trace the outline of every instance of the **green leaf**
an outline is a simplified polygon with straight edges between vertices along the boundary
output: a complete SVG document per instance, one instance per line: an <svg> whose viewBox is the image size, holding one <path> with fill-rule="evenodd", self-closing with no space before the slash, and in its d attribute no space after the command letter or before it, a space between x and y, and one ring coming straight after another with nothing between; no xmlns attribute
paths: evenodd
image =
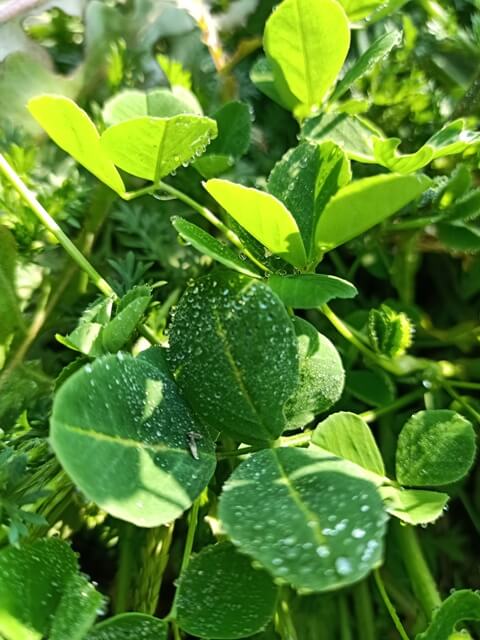
<svg viewBox="0 0 480 640"><path fill-rule="evenodd" d="M102 346L105 351L114 353L122 348L128 341L141 321L151 301L151 295L140 295L134 299L121 309L115 316L103 329L101 333Z"/></svg>
<svg viewBox="0 0 480 640"><path fill-rule="evenodd" d="M249 263L243 260L233 251L227 246L223 244L204 230L196 225L180 217L172 217L172 224L183 239L189 243L202 253L207 255L229 268L249 276L258 278L259 274Z"/></svg>
<svg viewBox="0 0 480 640"><path fill-rule="evenodd" d="M363 369L359 370L351 370L346 373L346 389L355 397L370 405L377 407L381 407L389 404L395 400L395 387L390 377L382 370L372 370Z"/></svg>
<svg viewBox="0 0 480 640"><path fill-rule="evenodd" d="M264 34L264 47L268 57L279 66L292 93L298 98L300 102L310 108L320 105L328 91L335 81L343 65L350 46L350 34L348 20L341 6L334 0L323 0L319 3L308 0L284 0L272 14L267 21Z"/></svg>
<svg viewBox="0 0 480 640"><path fill-rule="evenodd" d="M85 640L167 640L168 630L168 625L164 621L146 614L136 613L126 613L115 616L96 625L87 636Z"/></svg>
<svg viewBox="0 0 480 640"><path fill-rule="evenodd" d="M297 343L292 323L283 305L265 284L233 272L216 272L197 281L188 287L177 308L169 334L170 345L169 354L171 368L184 395L198 416L213 429L223 430L244 442L273 440L281 434L285 426L283 406L296 389L298 378Z"/></svg>
<svg viewBox="0 0 480 640"><path fill-rule="evenodd" d="M319 274L312 274L292 275L282 276L273 274L268 278L267 283L287 307L291 307L297 309L310 309L317 308L333 299L339 298L344 299L352 298L356 296L358 292L354 285L343 279L334 276Z"/></svg>
<svg viewBox="0 0 480 640"><path fill-rule="evenodd" d="M353 160L365 163L375 163L374 150L374 137L381 138L382 134L379 129L366 120L358 116L349 115L345 113L324 113L306 120L303 124L301 133L302 139L317 143L330 141L336 144Z"/></svg>
<svg viewBox="0 0 480 640"><path fill-rule="evenodd" d="M376 352L389 358L394 358L403 355L412 343L412 336L414 332L414 326L407 314L391 309L387 304L383 304L377 309L370 309L368 319L368 338L373 348Z"/></svg>
<svg viewBox="0 0 480 640"><path fill-rule="evenodd" d="M29 100L35 96L46 93L66 96L70 98L75 98L82 85L82 73L77 73L69 77L55 73L39 60L35 59L32 55L24 52L15 52L8 56L0 65L0 111L3 120L7 120L34 136L39 136L41 129L35 120L31 116L26 106ZM11 31L13 24L11 22L3 25L7 32Z"/></svg>
<svg viewBox="0 0 480 640"><path fill-rule="evenodd" d="M278 589L267 572L261 569L253 568L251 559L240 553L227 541L205 548L191 560L187 568L181 576L175 600L175 610L180 628L192 635L212 639L234 639L249 636L263 629L272 618L276 604Z"/></svg>
<svg viewBox="0 0 480 640"><path fill-rule="evenodd" d="M0 316L0 345L5 343L11 334L16 331L24 329L24 321L19 306L15 286L15 267L17 252L16 243L12 234L6 226L0 226L0 307L1 311Z"/></svg>
<svg viewBox="0 0 480 640"><path fill-rule="evenodd" d="M48 638L52 640L84 640L86 634L95 620L104 602L104 598L83 575L78 574L72 576L64 586L64 591L59 602Z"/></svg>
<svg viewBox="0 0 480 640"><path fill-rule="evenodd" d="M375 40L372 44L356 61L348 70L336 87L329 101L333 102L341 98L348 89L364 75L373 69L376 64L386 58L392 49L400 44L402 37L401 31L393 30L384 34Z"/></svg>
<svg viewBox="0 0 480 640"><path fill-rule="evenodd" d="M170 377L145 360L120 353L100 358L72 375L60 388L55 397L51 422L51 444L61 464L78 487L93 501L110 514L140 526L150 527L171 522L185 510L207 485L215 467L215 459L212 443L208 435L194 419ZM198 460L193 456L189 446L192 433L197 433Z"/></svg>
<svg viewBox="0 0 480 640"><path fill-rule="evenodd" d="M379 488L380 493L385 501L387 512L408 524L415 526L435 522L443 513L450 498L450 495L436 491L417 490L405 489L402 487L398 488L391 485L386 485Z"/></svg>
<svg viewBox="0 0 480 640"><path fill-rule="evenodd" d="M101 137L101 146L116 165L132 175L156 182L182 165L191 162L193 158L203 153L207 145L217 134L217 126L215 121L209 118L195 115L178 115L168 118L157 118L149 116L139 117L116 124L104 131Z"/></svg>
<svg viewBox="0 0 480 640"><path fill-rule="evenodd" d="M190 71L184 68L182 64L178 61L161 54L157 54L156 59L158 63L165 75L171 87L180 86L190 90L192 87L192 80Z"/></svg>
<svg viewBox="0 0 480 640"><path fill-rule="evenodd" d="M235 159L231 155L217 154L205 154L193 163L194 168L198 171L203 178L208 179L214 178L232 169L235 163Z"/></svg>
<svg viewBox="0 0 480 640"><path fill-rule="evenodd" d="M384 5L385 5L385 0L339 0L351 21L356 21L369 16Z"/></svg>
<svg viewBox="0 0 480 640"><path fill-rule="evenodd" d="M351 180L350 164L345 155L338 146L330 142L320 144L305 142L288 151L275 166L269 177L267 185L268 191L285 205L297 222L309 259L314 249L315 229L320 215L332 196L343 186Z"/></svg>
<svg viewBox="0 0 480 640"><path fill-rule="evenodd" d="M456 630L459 623L465 621L480 621L480 594L469 590L460 590L453 593L443 601L440 607L433 613L433 617L428 629L424 632L417 635L415 640L450 640L452 635Z"/></svg>
<svg viewBox="0 0 480 640"><path fill-rule="evenodd" d="M408 154L398 153L398 148L401 143L401 138L374 139L374 151L375 161L393 171L406 174L415 172L433 160L438 158L461 153L471 146L480 143L480 134L469 130L465 130L465 121L460 118L446 125L432 136L427 142L414 153Z"/></svg>
<svg viewBox="0 0 480 640"><path fill-rule="evenodd" d="M213 179L206 182L204 186L211 196L241 225L253 236L273 253L278 255L294 266L301 268L305 266L307 259L301 235L295 219L285 206L273 196L267 193L224 180Z"/></svg>
<svg viewBox="0 0 480 640"><path fill-rule="evenodd" d="M279 67L267 58L262 56L257 59L250 71L250 78L253 84L268 97L287 110L293 111L298 104L298 100L291 92Z"/></svg>
<svg viewBox="0 0 480 640"><path fill-rule="evenodd" d="M353 413L345 412L339 412L331 415L318 425L312 435L312 443L328 452L340 457L346 459L379 476L385 476L385 470L382 457L368 424L361 418Z"/></svg>
<svg viewBox="0 0 480 640"><path fill-rule="evenodd" d="M431 182L429 178L423 175L405 176L394 174L369 177L358 180L343 188L328 203L319 221L316 231L316 243L319 251L328 251L352 239L395 213L426 190Z"/></svg>
<svg viewBox="0 0 480 640"><path fill-rule="evenodd" d="M40 640L46 637L59 640L58 630L63 629L68 621L72 621L72 628L68 635L68 639L77 640L83 638L82 630L91 625L96 617L96 610L102 602L102 597L86 579L79 574L76 556L68 544L57 538L44 538L31 543L24 543L21 548L7 547L0 552L0 634L7 640Z"/></svg>
<svg viewBox="0 0 480 640"><path fill-rule="evenodd" d="M381 562L386 516L381 499L374 485L370 481L356 476L349 463L324 454L317 449L271 448L256 453L240 464L225 485L220 500L219 515L226 532L240 549L257 560L274 576L287 582L297 589L319 592L337 589L361 579L375 566Z"/></svg>
<svg viewBox="0 0 480 640"><path fill-rule="evenodd" d="M418 412L407 421L399 435L396 454L396 471L397 479L402 485L419 486L434 486L445 485L458 481L468 473L474 461L476 448L475 439L475 433L471 423L458 413L448 410L427 410Z"/></svg>
<svg viewBox="0 0 480 640"><path fill-rule="evenodd" d="M121 92L106 101L102 111L104 122L109 126L131 119L144 116L165 117L169 117L181 114L193 113L198 115L202 115L202 111L197 109L192 111L190 104L182 100L178 97L169 89L157 89L147 93L137 90L128 89Z"/></svg>
<svg viewBox="0 0 480 640"><path fill-rule="evenodd" d="M294 317L294 325L297 337L299 360L299 380L296 392L289 400L285 408L289 429L301 428L314 419L316 415L328 409L340 399L344 386L345 374L342 362L337 350L330 340L316 330L316 328L306 321L300 318Z"/></svg>
<svg viewBox="0 0 480 640"><path fill-rule="evenodd" d="M111 159L100 143L100 137L94 124L86 113L71 100L62 96L50 95L43 95L30 99L27 106L32 115L57 145L69 154L78 162L94 175L117 193L121 194L125 192L125 187L121 178Z"/></svg>
<svg viewBox="0 0 480 640"><path fill-rule="evenodd" d="M234 158L238 158L245 154L250 146L251 124L251 117L249 108L247 104L237 101L231 101L222 106L213 116L217 123L218 135L216 139L209 145L208 154L213 154L230 156Z"/></svg>
<svg viewBox="0 0 480 640"><path fill-rule="evenodd" d="M456 222L452 223L440 223L436 225L439 240L447 247L451 250L472 253L480 252L480 231L477 224L467 224L463 222Z"/></svg>

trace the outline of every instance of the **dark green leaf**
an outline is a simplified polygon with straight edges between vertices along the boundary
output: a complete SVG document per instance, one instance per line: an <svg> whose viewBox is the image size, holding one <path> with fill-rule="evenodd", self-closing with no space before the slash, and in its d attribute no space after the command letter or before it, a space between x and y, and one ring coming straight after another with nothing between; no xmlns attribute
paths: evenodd
<svg viewBox="0 0 480 640"><path fill-rule="evenodd" d="M267 185L268 191L285 205L295 219L299 228L309 260L314 252L315 231L320 215L332 196L351 179L350 164L345 155L338 146L330 142L320 144L305 142L287 152L275 166L269 177Z"/></svg>
<svg viewBox="0 0 480 640"><path fill-rule="evenodd" d="M213 117L217 121L218 137L208 146L208 154L218 154L238 158L245 154L250 145L251 123L251 117L249 108L247 104L237 101L232 101L222 106L220 110L215 113Z"/></svg>
<svg viewBox="0 0 480 640"><path fill-rule="evenodd" d="M184 511L207 485L215 467L215 460L212 443L208 435L194 419L171 378L144 359L120 354L101 358L72 375L60 388L54 401L51 423L51 444L63 467L80 489L103 509L115 516L141 526L156 526L172 521ZM194 456L190 448L192 433L196 435L197 455Z"/></svg>
<svg viewBox="0 0 480 640"><path fill-rule="evenodd" d="M185 631L195 636L212 639L234 639L252 635L265 627L273 615L276 603L278 589L267 572L261 569L253 568L251 559L240 553L228 542L223 542L214 546L207 547L191 560L186 570L181 576L175 601L175 608L179 625Z"/></svg>
<svg viewBox="0 0 480 640"><path fill-rule="evenodd" d="M299 102L290 90L279 67L272 61L265 57L259 57L250 70L250 79L256 87L271 99L287 110L293 111Z"/></svg>
<svg viewBox="0 0 480 640"><path fill-rule="evenodd" d="M480 621L480 594L469 590L460 590L451 594L434 613L433 618L427 630L417 635L415 640L453 640L453 634L460 622L471 620ZM459 638L463 637L459 634Z"/></svg>
<svg viewBox="0 0 480 640"><path fill-rule="evenodd" d="M220 272L202 278L189 287L179 303L169 335L170 341L169 357L172 370L183 393L197 414L213 429L226 431L242 441L272 440L278 437L286 426L282 407L295 390L298 379L298 361L296 340L292 323L283 305L265 284L233 272Z"/></svg>
<svg viewBox="0 0 480 640"><path fill-rule="evenodd" d="M207 255L231 269L252 277L260 277L252 265L240 258L235 252L212 236L208 232L180 217L175 217L171 219L173 225L182 238L191 244L202 253Z"/></svg>
<svg viewBox="0 0 480 640"><path fill-rule="evenodd" d="M357 289L349 282L335 276L316 274L305 274L301 275L289 275L285 276L273 275L269 277L267 282L272 289L287 307L292 307L296 309L310 309L317 308L333 299L340 298L353 298L357 293Z"/></svg>
<svg viewBox="0 0 480 640"><path fill-rule="evenodd" d="M0 225L0 307L1 311L0 316L0 345L4 344L12 333L24 329L24 322L20 311L15 288L15 267L17 251L14 237L6 227Z"/></svg>
<svg viewBox="0 0 480 640"><path fill-rule="evenodd" d="M419 486L434 486L445 485L458 481L468 473L474 461L476 447L475 440L475 433L470 422L458 413L448 410L428 410L418 412L411 417L404 426L399 436L396 455L396 469L397 479L402 485Z"/></svg>
<svg viewBox="0 0 480 640"><path fill-rule="evenodd" d="M289 429L301 428L313 420L316 415L328 409L340 399L343 391L345 375L342 362L338 352L330 340L318 332L315 327L303 319L294 317L294 325L297 336L299 360L299 380L298 387L295 393L289 400L285 408Z"/></svg>
<svg viewBox="0 0 480 640"><path fill-rule="evenodd" d="M361 370L352 370L347 372L345 385L347 390L354 396L358 398L367 404L379 407L387 405L395 400L395 387L390 377L382 370L371 370L363 369Z"/></svg>
<svg viewBox="0 0 480 640"><path fill-rule="evenodd" d="M115 616L96 625L87 636L85 640L167 640L168 630L168 626L166 622L148 615L137 613L126 613Z"/></svg>
<svg viewBox="0 0 480 640"><path fill-rule="evenodd" d="M79 573L71 576L64 586L64 590L55 614L49 635L49 640L83 640L87 632L91 627L97 616L104 602L104 598L87 579L87 578Z"/></svg>
<svg viewBox="0 0 480 640"><path fill-rule="evenodd" d="M381 562L386 516L380 496L372 482L357 476L353 466L330 455L326 456L317 449L271 448L254 454L239 465L225 485L220 501L219 514L222 524L234 543L257 560L276 577L289 583L297 589L313 591L326 591L339 588L359 580Z"/></svg>

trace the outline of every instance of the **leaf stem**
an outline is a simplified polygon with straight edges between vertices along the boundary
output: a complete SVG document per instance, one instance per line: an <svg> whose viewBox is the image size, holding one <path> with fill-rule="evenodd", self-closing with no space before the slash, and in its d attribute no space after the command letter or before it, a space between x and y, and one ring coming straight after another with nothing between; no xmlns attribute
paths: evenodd
<svg viewBox="0 0 480 640"><path fill-rule="evenodd" d="M361 352L370 359L374 361L378 366L395 375L402 375L403 372L393 363L386 359L378 355L362 342L362 341L351 328L338 317L326 303L320 307L320 310L341 335L353 345Z"/></svg>
<svg viewBox="0 0 480 640"><path fill-rule="evenodd" d="M41 204L2 154L0 152L0 171L8 180L20 196L46 228L52 233L59 243L78 265L85 272L100 291L107 296L115 295L114 291L108 283L95 269Z"/></svg>
<svg viewBox="0 0 480 640"><path fill-rule="evenodd" d="M402 640L410 640L402 624L394 606L392 602L389 597L382 579L379 569L374 569L374 576L377 587L381 597L388 612Z"/></svg>
<svg viewBox="0 0 480 640"><path fill-rule="evenodd" d="M402 525L395 521L393 525L404 565L416 596L426 616L427 620L430 620L433 610L441 605L442 600L433 577L427 563L416 533L413 527L408 525Z"/></svg>
<svg viewBox="0 0 480 640"><path fill-rule="evenodd" d="M369 410L359 414L359 416L366 422L374 422L377 418L414 403L416 400L421 398L424 392L423 390L415 390L401 397L392 403L383 407L377 409Z"/></svg>
<svg viewBox="0 0 480 640"><path fill-rule="evenodd" d="M466 413L467 413L478 423L480 423L480 413L475 410L466 400L453 389L450 383L443 379L439 381L440 386L455 400L464 408Z"/></svg>
<svg viewBox="0 0 480 640"><path fill-rule="evenodd" d="M353 597L357 627L362 633L362 640L376 640L375 623L370 589L368 580L364 579L353 587Z"/></svg>
<svg viewBox="0 0 480 640"><path fill-rule="evenodd" d="M180 576L185 571L189 564L192 552L195 535L198 523L198 517L200 506L201 496L199 496L193 503L188 519L188 527L184 550L180 570Z"/></svg>

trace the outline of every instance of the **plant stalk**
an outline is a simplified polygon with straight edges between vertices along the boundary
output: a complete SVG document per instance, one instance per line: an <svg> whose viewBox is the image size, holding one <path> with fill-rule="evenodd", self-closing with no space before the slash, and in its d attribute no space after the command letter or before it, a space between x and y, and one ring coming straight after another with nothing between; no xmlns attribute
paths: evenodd
<svg viewBox="0 0 480 640"><path fill-rule="evenodd" d="M59 243L77 264L90 278L95 285L104 295L109 296L115 295L114 291L108 283L95 269L41 204L2 154L0 152L0 171L7 179L36 216L48 230L52 233Z"/></svg>
<svg viewBox="0 0 480 640"><path fill-rule="evenodd" d="M377 587L381 597L388 612L402 640L410 640L402 624L394 606L389 597L384 584L379 570L375 568L374 572L374 576Z"/></svg>

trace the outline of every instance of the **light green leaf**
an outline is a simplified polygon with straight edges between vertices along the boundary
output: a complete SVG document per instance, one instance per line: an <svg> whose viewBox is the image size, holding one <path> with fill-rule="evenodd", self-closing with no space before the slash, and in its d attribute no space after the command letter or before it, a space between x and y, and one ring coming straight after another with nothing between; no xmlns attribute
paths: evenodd
<svg viewBox="0 0 480 640"><path fill-rule="evenodd" d="M433 617L428 629L424 632L417 635L415 640L454 640L451 636L456 630L459 623L465 621L480 621L480 593L467 590L458 590L445 599L439 608L433 613ZM459 639L463 636L459 634Z"/></svg>
<svg viewBox="0 0 480 640"><path fill-rule="evenodd" d="M398 148L401 143L401 138L374 139L374 149L375 161L379 164L399 173L412 173L420 169L433 160L438 158L461 153L471 146L480 143L480 133L475 132L465 129L465 121L460 118L446 125L436 133L421 147L415 153L403 154L398 152Z"/></svg>
<svg viewBox="0 0 480 640"><path fill-rule="evenodd" d="M374 150L374 137L382 138L382 132L368 121L360 117L343 113L324 113L306 120L303 124L301 133L302 139L318 143L326 141L334 142L353 160L365 163L375 163Z"/></svg>
<svg viewBox="0 0 480 640"><path fill-rule="evenodd" d="M279 66L292 93L298 98L300 102L310 108L320 105L328 91L335 81L343 65L350 46L350 34L348 21L343 9L335 0L284 0L272 14L267 21L264 34L264 47L268 57Z"/></svg>
<svg viewBox="0 0 480 640"><path fill-rule="evenodd" d="M369 177L358 180L343 188L330 200L320 218L316 231L316 244L319 251L328 251L352 239L395 213L426 190L431 182L429 178L423 175L405 176L394 174Z"/></svg>
<svg viewBox="0 0 480 640"><path fill-rule="evenodd" d="M385 470L382 457L368 424L357 415L347 412L338 412L329 416L322 422L318 424L312 435L312 443L335 455L348 460L381 477L385 476Z"/></svg>
<svg viewBox="0 0 480 640"><path fill-rule="evenodd" d="M385 0L339 0L351 21L356 21L368 16L373 13L377 9L385 4Z"/></svg>
<svg viewBox="0 0 480 640"><path fill-rule="evenodd" d="M42 95L29 100L27 107L32 115L57 145L69 154L78 162L104 183L119 194L125 193L125 188L123 182L111 159L100 143L100 137L94 124L86 113L71 100L62 96L50 95Z"/></svg>
<svg viewBox="0 0 480 640"><path fill-rule="evenodd" d="M312 274L292 275L282 276L273 274L268 279L267 283L287 307L291 307L297 309L310 309L317 308L333 299L341 298L346 299L355 297L358 293L356 288L352 284L345 280L334 276L319 274Z"/></svg>
<svg viewBox="0 0 480 640"><path fill-rule="evenodd" d="M349 464L330 455L326 456L317 449L273 448L255 453L239 465L225 485L220 499L219 516L224 528L235 544L258 561L275 577L287 582L297 589L319 592L337 589L359 580L381 562L386 519L382 501L374 485L366 479L357 476Z"/></svg>
<svg viewBox="0 0 480 640"><path fill-rule="evenodd" d="M158 118L147 116L131 119L112 126L102 133L101 140L101 147L118 167L133 175L156 182L182 165L191 161L194 157L203 153L207 145L217 134L217 126L215 121L209 118L195 115L178 115L168 118Z"/></svg>
<svg viewBox="0 0 480 640"><path fill-rule="evenodd" d="M196 225L180 217L173 217L171 222L182 238L188 242L202 253L207 255L221 263L227 267L249 276L258 278L259 275L252 265L242 259L233 251L227 246L223 244L204 230Z"/></svg>
<svg viewBox="0 0 480 640"><path fill-rule="evenodd" d="M170 377L145 360L121 354L101 357L71 376L60 388L55 397L51 422L51 444L61 464L80 490L110 514L139 526L151 527L170 522L179 516L205 488L215 468L215 459L212 443L208 435L194 419ZM198 460L193 456L189 446L192 432L198 434L197 442Z"/></svg>
<svg viewBox="0 0 480 640"><path fill-rule="evenodd" d="M285 408L285 413L288 420L288 429L302 428L314 419L316 415L328 409L340 399L343 391L345 376L343 365L339 354L332 342L308 322L298 317L294 317L294 325L297 337L299 360L299 382L296 392L289 400Z"/></svg>
<svg viewBox="0 0 480 640"><path fill-rule="evenodd" d="M114 616L96 625L87 636L85 640L167 640L168 630L168 625L164 621L146 614L136 613L127 613Z"/></svg>
<svg viewBox="0 0 480 640"><path fill-rule="evenodd" d="M250 78L253 84L268 97L287 110L293 111L299 103L298 99L292 94L279 67L266 57L259 57L250 70Z"/></svg>
<svg viewBox="0 0 480 640"><path fill-rule="evenodd" d="M204 186L209 193L226 211L254 237L272 252L280 256L292 265L300 268L305 266L307 258L301 235L295 219L285 206L273 196L267 193L230 182L226 180L213 179L206 182Z"/></svg>
<svg viewBox="0 0 480 640"><path fill-rule="evenodd" d="M214 430L223 430L244 442L273 440L281 434L285 426L283 406L296 389L298 378L297 343L292 323L284 306L265 284L233 272L216 272L197 281L188 287L177 308L169 334L170 345L169 354L171 368L185 397L199 417Z"/></svg>
<svg viewBox="0 0 480 640"><path fill-rule="evenodd" d="M401 43L402 35L398 30L393 30L384 34L375 40L372 44L356 61L348 70L336 87L329 101L333 102L341 98L348 89L364 75L370 71L377 63L385 59L393 47L397 46Z"/></svg>
<svg viewBox="0 0 480 640"><path fill-rule="evenodd" d="M193 113L198 115L202 115L202 111L197 109L192 111L190 104L183 101L174 94L171 90L162 88L147 93L137 90L128 89L121 92L106 101L102 111L104 122L109 126L131 119L144 116L165 117L169 117L181 114Z"/></svg>
<svg viewBox="0 0 480 640"><path fill-rule="evenodd" d="M192 80L190 71L184 68L182 64L178 61L161 54L159 54L155 57L158 63L165 75L171 87L179 86L189 90L192 88Z"/></svg>
<svg viewBox="0 0 480 640"><path fill-rule="evenodd" d="M222 542L213 546L205 547L197 556L193 557L185 571L181 576L175 600L175 609L180 628L192 635L212 639L234 639L249 636L263 629L272 618L276 604L278 589L267 572L261 569L253 568L251 559L240 553L228 542Z"/></svg>
<svg viewBox="0 0 480 640"><path fill-rule="evenodd" d="M91 625L96 617L95 610L101 605L103 598L85 578L79 574L78 563L74 553L68 544L57 538L47 538L23 544L21 548L7 547L0 552L0 634L7 640L40 640L46 637L59 640L58 632L69 620L73 621L70 638L76 640L83 638L82 629Z"/></svg>
<svg viewBox="0 0 480 640"><path fill-rule="evenodd" d="M414 490L399 488L390 485L386 485L379 488L380 493L385 501L387 512L408 524L415 526L434 522L442 515L450 497L448 494L443 493L436 491Z"/></svg>
<svg viewBox="0 0 480 640"><path fill-rule="evenodd" d="M7 227L0 225L0 307L1 311L0 316L0 345L5 343L11 334L16 331L24 329L24 323L22 315L20 311L15 288L15 267L17 252L16 243L14 237Z"/></svg>
<svg viewBox="0 0 480 640"><path fill-rule="evenodd" d="M314 250L315 230L319 218L323 210L333 195L351 180L350 163L339 147L330 142L320 144L307 142L303 142L298 146L288 151L275 166L269 177L267 185L268 191L285 205L297 222L309 260Z"/></svg>
<svg viewBox="0 0 480 640"><path fill-rule="evenodd" d="M458 481L468 473L474 461L476 449L475 433L471 423L458 413L448 410L428 410L417 412L407 421L399 435L396 454L396 471L397 479L402 485L419 486L434 486L445 485Z"/></svg>

